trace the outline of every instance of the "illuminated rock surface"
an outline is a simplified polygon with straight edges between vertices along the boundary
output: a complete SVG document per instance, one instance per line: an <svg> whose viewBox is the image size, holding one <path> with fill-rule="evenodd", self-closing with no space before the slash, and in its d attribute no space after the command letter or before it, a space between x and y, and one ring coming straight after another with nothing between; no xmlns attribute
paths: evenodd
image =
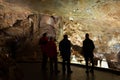
<svg viewBox="0 0 120 80"><path fill-rule="evenodd" d="M120 1L118 0L0 0L0 45L3 46L10 37L10 39L14 36L20 37L21 38L27 37L27 43L29 44L31 37L33 38L32 42L36 45L41 34L47 29L50 35L48 36L57 36L57 40L60 41L64 33L69 35L69 39L71 40L74 45L82 46L82 42L84 38L85 33L87 32L90 34L90 38L93 39L96 47L95 53L115 53L115 58L117 53L120 51L120 45L118 45L120 42L120 36L119 38L120 32L120 10L119 5L120 7ZM51 16L54 16L56 22L53 23L51 22L55 29L55 31L50 27L49 27L52 24L48 24L42 25L43 29L38 27L40 27L39 21L40 23L41 15L43 16L43 14L49 14L49 16L47 19L51 18ZM32 37L30 32L31 30L31 24L27 17L32 14L35 14L32 18L34 24ZM18 20L22 20L19 24L18 23L16 28L12 25ZM45 28L43 26L49 26ZM51 21L54 20L53 18ZM23 42L25 42L23 39Z"/></svg>

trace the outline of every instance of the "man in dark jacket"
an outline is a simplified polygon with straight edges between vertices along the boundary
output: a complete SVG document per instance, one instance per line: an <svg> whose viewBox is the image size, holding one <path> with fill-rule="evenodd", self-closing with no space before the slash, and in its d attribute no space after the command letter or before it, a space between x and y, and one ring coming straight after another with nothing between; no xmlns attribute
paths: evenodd
<svg viewBox="0 0 120 80"><path fill-rule="evenodd" d="M60 41L59 46L60 53L62 57L63 61L62 62L62 70L64 74L66 70L65 66L65 63L67 63L67 73L72 73L70 66L70 62L71 50L71 43L69 39L68 41L68 35L64 35L64 39Z"/></svg>
<svg viewBox="0 0 120 80"><path fill-rule="evenodd" d="M88 61L90 60L92 64L91 70L89 71L93 72L94 64L94 59L93 61L94 54L93 56L93 51L95 47L93 41L89 38L89 34L87 33L86 32L85 39L83 42L83 51L86 64L86 72L88 72Z"/></svg>

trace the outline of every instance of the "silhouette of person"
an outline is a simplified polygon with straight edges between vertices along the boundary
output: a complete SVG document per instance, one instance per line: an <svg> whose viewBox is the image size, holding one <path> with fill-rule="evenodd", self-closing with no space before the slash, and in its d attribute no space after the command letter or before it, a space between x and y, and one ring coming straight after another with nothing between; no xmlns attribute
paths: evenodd
<svg viewBox="0 0 120 80"><path fill-rule="evenodd" d="M92 64L91 70L89 71L93 72L94 68L94 61L93 56L94 58L93 51L95 47L94 43L93 42L89 37L89 34L87 32L85 35L85 40L83 42L83 51L86 64L86 72L88 73L89 72L88 61L90 60Z"/></svg>
<svg viewBox="0 0 120 80"><path fill-rule="evenodd" d="M47 44L48 48L47 46L47 54L49 58L50 62L50 71L52 74L54 70L56 74L60 71L58 71L57 58L57 47L55 41L56 40L52 37L50 37L50 39Z"/></svg>
<svg viewBox="0 0 120 80"><path fill-rule="evenodd" d="M66 63L67 65L67 73L72 73L70 66L70 62L71 50L71 42L72 41L68 40L68 35L64 35L64 36L63 40L60 41L59 46L60 53L62 57L62 70L64 74L66 70Z"/></svg>
<svg viewBox="0 0 120 80"><path fill-rule="evenodd" d="M44 33L42 37L41 37L39 42L42 53L42 69L45 70L46 68L47 63L48 59L47 52L47 46L48 40L47 33Z"/></svg>

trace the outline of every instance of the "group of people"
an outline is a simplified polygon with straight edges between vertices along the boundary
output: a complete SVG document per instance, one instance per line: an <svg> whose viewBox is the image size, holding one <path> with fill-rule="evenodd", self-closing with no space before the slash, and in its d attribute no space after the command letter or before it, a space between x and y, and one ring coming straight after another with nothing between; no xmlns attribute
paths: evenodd
<svg viewBox="0 0 120 80"><path fill-rule="evenodd" d="M58 64L57 57L58 54L56 42L54 41L56 41L53 37L49 37L49 38L48 40L47 33L44 33L42 37L40 39L39 43L41 48L42 54L42 69L45 70L46 70L47 62L49 58L50 64L50 72L53 73L53 72L57 73L61 72L58 69L58 67L57 62ZM60 54L62 57L62 71L63 73L67 72L68 74L74 72L71 69L70 65L71 49L72 45L70 40L68 39L68 35L64 35L62 40L59 43L59 48ZM89 34L87 33L86 32L85 39L83 42L83 48L82 46L83 50L82 48L83 51L86 64L86 71L88 74L89 70L89 66L88 68L89 60L90 60L92 64L91 70L89 71L93 72L94 68L94 61L93 56L94 58L93 51L95 47L93 41L89 38Z"/></svg>
<svg viewBox="0 0 120 80"><path fill-rule="evenodd" d="M54 38L53 37L49 37L49 38L48 40L47 33L44 33L42 37L40 39L39 43L41 48L42 54L42 70L46 70L48 68L46 68L48 60L49 58L50 64L50 72L52 73L53 72L58 73L59 72L57 64L57 53L58 55L56 43Z"/></svg>

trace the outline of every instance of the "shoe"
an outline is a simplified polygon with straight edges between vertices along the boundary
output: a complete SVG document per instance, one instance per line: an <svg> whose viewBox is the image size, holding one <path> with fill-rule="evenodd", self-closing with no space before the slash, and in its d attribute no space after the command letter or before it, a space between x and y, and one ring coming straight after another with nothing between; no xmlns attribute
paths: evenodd
<svg viewBox="0 0 120 80"><path fill-rule="evenodd" d="M41 67L41 70L45 70L44 71L48 69L45 67Z"/></svg>
<svg viewBox="0 0 120 80"><path fill-rule="evenodd" d="M65 74L65 71L62 71L63 74Z"/></svg>
<svg viewBox="0 0 120 80"><path fill-rule="evenodd" d="M70 73L73 73L73 71L67 71L68 75Z"/></svg>
<svg viewBox="0 0 120 80"><path fill-rule="evenodd" d="M89 71L87 70L84 72L89 73Z"/></svg>
<svg viewBox="0 0 120 80"><path fill-rule="evenodd" d="M54 72L57 74L61 72L58 70Z"/></svg>
<svg viewBox="0 0 120 80"><path fill-rule="evenodd" d="M93 73L94 73L94 70L91 69L90 72Z"/></svg>

